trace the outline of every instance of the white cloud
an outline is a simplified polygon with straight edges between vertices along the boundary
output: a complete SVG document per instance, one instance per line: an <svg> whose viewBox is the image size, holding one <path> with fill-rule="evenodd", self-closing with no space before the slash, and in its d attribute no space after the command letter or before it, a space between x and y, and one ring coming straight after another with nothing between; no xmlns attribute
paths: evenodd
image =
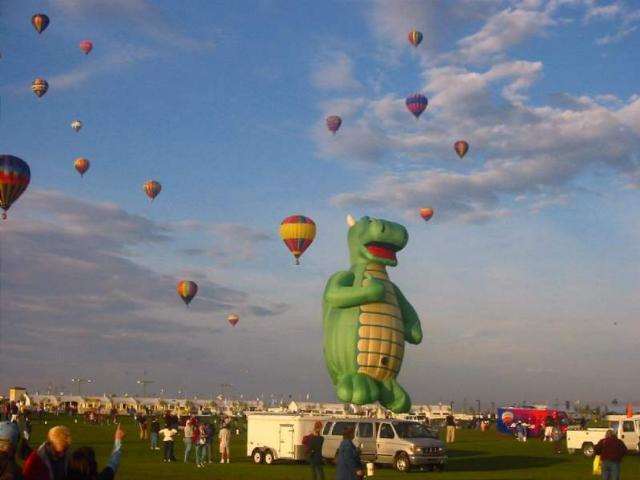
<svg viewBox="0 0 640 480"><path fill-rule="evenodd" d="M622 27L617 30L614 34L607 35L597 38L595 42L599 45L607 45L620 42L639 28L635 25L631 25L633 26Z"/></svg>
<svg viewBox="0 0 640 480"><path fill-rule="evenodd" d="M355 72L353 62L349 56L343 52L334 52L316 63L311 74L311 82L318 88L328 90L351 90L360 88L362 85L355 77Z"/></svg>

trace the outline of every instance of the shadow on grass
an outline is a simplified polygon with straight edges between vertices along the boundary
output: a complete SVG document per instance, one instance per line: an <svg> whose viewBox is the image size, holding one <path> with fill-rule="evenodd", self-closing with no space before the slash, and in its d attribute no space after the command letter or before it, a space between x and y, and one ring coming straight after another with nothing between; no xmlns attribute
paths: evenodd
<svg viewBox="0 0 640 480"><path fill-rule="evenodd" d="M506 456L487 456L477 459L456 459L454 455L449 455L453 458L448 463L446 469L449 471L490 471L515 470L547 467L567 462L567 460L561 458L545 457L538 457L518 455Z"/></svg>
<svg viewBox="0 0 640 480"><path fill-rule="evenodd" d="M449 458L467 457L471 457L485 455L489 452L484 451L472 450L461 450L457 449L453 450L448 448L447 453Z"/></svg>

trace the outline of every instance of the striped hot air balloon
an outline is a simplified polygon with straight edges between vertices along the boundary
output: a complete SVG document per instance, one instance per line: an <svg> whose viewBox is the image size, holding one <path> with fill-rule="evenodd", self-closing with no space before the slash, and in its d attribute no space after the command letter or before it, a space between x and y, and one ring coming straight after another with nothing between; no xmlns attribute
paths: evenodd
<svg viewBox="0 0 640 480"><path fill-rule="evenodd" d="M32 15L31 22L37 32L40 34L46 29L50 22L49 18L46 14L40 13Z"/></svg>
<svg viewBox="0 0 640 480"><path fill-rule="evenodd" d="M295 258L296 266L300 263L299 258L312 243L316 234L316 226L313 220L307 217L300 215L295 215L285 218L281 223L279 232L282 239Z"/></svg>
<svg viewBox="0 0 640 480"><path fill-rule="evenodd" d="M89 40L82 40L79 44L79 49L86 55L90 53L93 48L93 43Z"/></svg>
<svg viewBox="0 0 640 480"><path fill-rule="evenodd" d="M29 185L30 179L30 169L27 163L21 159L12 155L4 154L0 156L0 206L4 211L2 215L3 220L7 218L6 213L13 203L19 198Z"/></svg>
<svg viewBox="0 0 640 480"><path fill-rule="evenodd" d="M433 208L429 207L425 207L420 209L420 215L425 221L429 221L432 217L434 215L434 211Z"/></svg>
<svg viewBox="0 0 640 480"><path fill-rule="evenodd" d="M418 93L408 96L405 103L408 110L418 119L427 107L428 103L427 97L421 94Z"/></svg>
<svg viewBox="0 0 640 480"><path fill-rule="evenodd" d="M411 44L415 47L416 47L422 42L423 38L423 34L419 31L413 29L409 32L408 37L408 39Z"/></svg>
<svg viewBox="0 0 640 480"><path fill-rule="evenodd" d="M459 140L454 143L454 149L460 158L463 158L469 150L469 143L463 140Z"/></svg>
<svg viewBox="0 0 640 480"><path fill-rule="evenodd" d="M162 188L161 184L159 182L152 180L143 183L143 189L146 195L153 201L160 192Z"/></svg>
<svg viewBox="0 0 640 480"><path fill-rule="evenodd" d="M237 314L233 313L232 313L228 315L227 319L231 326L235 326L239 321L239 317Z"/></svg>
<svg viewBox="0 0 640 480"><path fill-rule="evenodd" d="M74 162L74 166L75 168L81 176L82 177L90 167L90 163L89 160L83 157L78 157Z"/></svg>
<svg viewBox="0 0 640 480"><path fill-rule="evenodd" d="M326 123L328 130L332 132L334 134L338 131L342 123L342 120L340 116L335 115L331 115L326 118Z"/></svg>
<svg viewBox="0 0 640 480"><path fill-rule="evenodd" d="M49 86L47 82L47 81L42 78L36 78L32 83L32 84L31 88L35 95L40 98L41 97L48 91Z"/></svg>
<svg viewBox="0 0 640 480"><path fill-rule="evenodd" d="M188 306L192 300L196 295L198 290L198 286L195 282L187 280L182 280L177 285L177 290L178 294L183 301Z"/></svg>

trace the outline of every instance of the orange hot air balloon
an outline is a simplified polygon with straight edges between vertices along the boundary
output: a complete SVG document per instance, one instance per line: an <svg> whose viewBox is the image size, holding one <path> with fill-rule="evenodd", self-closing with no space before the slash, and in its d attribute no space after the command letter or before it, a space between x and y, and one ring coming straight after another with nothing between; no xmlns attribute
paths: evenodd
<svg viewBox="0 0 640 480"><path fill-rule="evenodd" d="M296 265L300 264L299 258L312 243L316 234L316 226L313 220L307 217L300 215L295 215L285 218L281 223L279 233L286 246L294 256Z"/></svg>
<svg viewBox="0 0 640 480"><path fill-rule="evenodd" d="M48 83L45 79L41 78L36 78L32 83L32 84L31 88L35 95L40 98L41 97L47 92L49 87Z"/></svg>
<svg viewBox="0 0 640 480"><path fill-rule="evenodd" d="M463 158L469 150L469 143L463 140L459 140L454 143L454 149L460 158Z"/></svg>
<svg viewBox="0 0 640 480"><path fill-rule="evenodd" d="M82 40L79 44L79 49L86 55L90 53L93 48L93 43L89 40Z"/></svg>
<svg viewBox="0 0 640 480"><path fill-rule="evenodd" d="M196 295L198 290L198 286L195 282L187 280L182 280L177 285L177 290L178 294L187 306L189 305L192 300Z"/></svg>
<svg viewBox="0 0 640 480"><path fill-rule="evenodd" d="M32 24L38 33L40 34L46 29L50 22L49 17L45 14L41 13L37 13L32 16L31 21Z"/></svg>
<svg viewBox="0 0 640 480"><path fill-rule="evenodd" d="M153 201L160 192L162 188L161 184L159 182L152 180L143 183L143 189L147 196Z"/></svg>
<svg viewBox="0 0 640 480"><path fill-rule="evenodd" d="M232 313L228 315L227 319L230 324L235 327L235 326L239 321L239 317L237 314L233 313Z"/></svg>
<svg viewBox="0 0 640 480"><path fill-rule="evenodd" d="M420 208L420 215L425 221L429 221L432 217L434 214L434 209L430 207Z"/></svg>
<svg viewBox="0 0 640 480"><path fill-rule="evenodd" d="M74 166L75 168L81 176L82 177L90 167L90 163L88 159L82 157L78 157L74 162Z"/></svg>

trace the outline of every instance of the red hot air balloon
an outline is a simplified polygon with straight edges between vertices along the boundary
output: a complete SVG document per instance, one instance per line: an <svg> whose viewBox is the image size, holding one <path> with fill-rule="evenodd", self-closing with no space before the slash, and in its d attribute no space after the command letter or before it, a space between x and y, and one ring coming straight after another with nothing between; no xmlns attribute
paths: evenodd
<svg viewBox="0 0 640 480"><path fill-rule="evenodd" d="M74 166L75 168L81 176L82 177L90 167L90 163L88 159L82 157L78 157L74 162Z"/></svg>
<svg viewBox="0 0 640 480"><path fill-rule="evenodd" d="M36 78L32 83L31 89L36 96L40 98L41 97L48 91L49 86L47 82L47 81L42 78Z"/></svg>
<svg viewBox="0 0 640 480"><path fill-rule="evenodd" d="M31 22L37 32L40 34L46 29L50 22L49 18L46 14L39 13L32 15Z"/></svg>
<svg viewBox="0 0 640 480"><path fill-rule="evenodd" d="M239 317L237 314L233 313L232 313L228 315L227 319L230 324L235 327L236 325L239 321Z"/></svg>
<svg viewBox="0 0 640 480"><path fill-rule="evenodd" d="M454 142L454 149L460 158L462 158L465 156L469 149L469 145L466 141L462 140L461 140Z"/></svg>
<svg viewBox="0 0 640 480"><path fill-rule="evenodd" d="M405 102L407 109L418 119L427 107L428 103L427 97L421 94L416 93L408 97Z"/></svg>
<svg viewBox="0 0 640 480"><path fill-rule="evenodd" d="M82 40L79 44L79 49L86 55L90 53L93 48L93 43L89 40Z"/></svg>
<svg viewBox="0 0 640 480"><path fill-rule="evenodd" d="M432 217L434 214L434 209L430 207L420 208L420 215L425 221L429 221Z"/></svg>
<svg viewBox="0 0 640 480"><path fill-rule="evenodd" d="M196 295L198 290L198 286L195 282L187 280L182 280L177 285L177 292L186 305L188 306L192 300Z"/></svg>
<svg viewBox="0 0 640 480"><path fill-rule="evenodd" d="M1 154L0 157L0 207L4 211L1 218L6 219L7 215L6 213L11 206L22 194L27 188L30 182L30 169L27 163L21 159L12 155Z"/></svg>
<svg viewBox="0 0 640 480"><path fill-rule="evenodd" d="M331 115L326 118L326 123L328 130L332 132L334 134L338 131L342 123L342 120L340 116L335 115Z"/></svg>
<svg viewBox="0 0 640 480"><path fill-rule="evenodd" d="M411 44L415 47L416 47L422 42L423 38L423 34L419 31L413 29L409 32L408 37L408 39Z"/></svg>
<svg viewBox="0 0 640 480"><path fill-rule="evenodd" d="M147 196L153 201L160 192L162 188L160 183L151 179L143 184L143 189Z"/></svg>

